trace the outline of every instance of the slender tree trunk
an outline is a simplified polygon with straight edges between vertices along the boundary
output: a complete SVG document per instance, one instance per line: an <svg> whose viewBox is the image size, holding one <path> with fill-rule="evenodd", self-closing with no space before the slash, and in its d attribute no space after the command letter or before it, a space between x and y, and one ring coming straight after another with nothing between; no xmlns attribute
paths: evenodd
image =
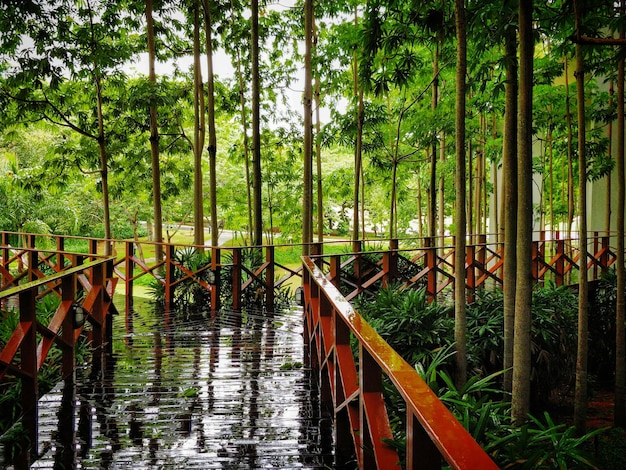
<svg viewBox="0 0 626 470"><path fill-rule="evenodd" d="M194 160L194 244L199 246L204 245L204 219L203 196L202 157L205 136L204 99L204 94L200 61L200 5L199 0L195 0L194 9L193 43L194 54Z"/></svg>
<svg viewBox="0 0 626 470"><path fill-rule="evenodd" d="M305 25L304 32L305 36L304 77L304 93L303 102L304 106L303 167L303 219L302 228L303 254L306 255L310 253L310 244L313 240L313 136L312 113L312 51L313 29L313 0L305 0L304 7L304 13Z"/></svg>
<svg viewBox="0 0 626 470"><path fill-rule="evenodd" d="M355 117L357 127L356 131L355 142L354 175L353 220L352 241L355 242L359 240L360 225L359 220L360 193L362 169L362 140L364 111L363 92L362 88L359 84L358 73L358 60L355 52L353 58L352 70L353 78L353 94L356 106ZM355 27L358 27L358 10L355 6L354 13L354 21Z"/></svg>
<svg viewBox="0 0 626 470"><path fill-rule="evenodd" d="M417 195L416 199L417 209L418 231L418 237L424 237L423 222L424 218L423 214L422 191L421 181L418 174L417 181Z"/></svg>
<svg viewBox="0 0 626 470"><path fill-rule="evenodd" d="M443 170L442 169L439 173L438 204L438 228L439 242L442 247L444 243L445 229L445 179ZM446 135L444 131L440 131L440 149L439 156L440 168L443 169L446 159Z"/></svg>
<svg viewBox="0 0 626 470"><path fill-rule="evenodd" d="M260 85L259 62L259 5L258 0L252 0L251 5L251 44L252 78L252 145L253 167L253 204L254 208L253 212L254 216L253 245L260 247L263 243L262 196L261 146L260 129Z"/></svg>
<svg viewBox="0 0 626 470"><path fill-rule="evenodd" d="M103 215L104 235L106 240L111 240L112 236L111 230L110 213L110 206L108 182L108 158L106 148L106 137L104 129L103 103L102 88L102 77L97 60L94 60L93 67L93 77L95 86L96 96L98 130L97 139L100 161L101 186L103 202ZM95 48L96 41L91 6L87 3L89 9L90 19L90 30L92 45ZM105 244L105 255L111 255L111 243L107 241Z"/></svg>
<svg viewBox="0 0 626 470"><path fill-rule="evenodd" d="M550 228L552 235L553 239L555 230L554 226L555 222L554 211L554 191L555 187L554 180L554 171L553 138L552 126L550 125L548 130L547 137L548 152L549 164L549 202L550 224Z"/></svg>
<svg viewBox="0 0 626 470"><path fill-rule="evenodd" d="M623 55L618 63L617 104L617 153L616 157L617 171L617 206L616 229L617 234L616 263L617 286L616 301L616 352L614 422L616 426L626 427L626 295L626 275L624 253L626 194L624 133L625 63ZM625 2L622 0L619 7L623 16L626 8ZM623 26L620 30L620 39L625 37Z"/></svg>
<svg viewBox="0 0 626 470"><path fill-rule="evenodd" d="M531 349L531 329L532 315L531 311L533 282L531 269L532 249L532 225L533 221L532 194L532 101L533 57L534 47L532 21L533 0L522 0L519 4L519 45L520 49L519 76L518 143L518 176L517 259L517 270L515 308L512 397L512 419L515 424L520 425L525 421L530 410Z"/></svg>
<svg viewBox="0 0 626 470"><path fill-rule="evenodd" d="M208 137L209 173L210 222L211 232L211 246L218 246L219 242L219 229L217 207L217 177L216 172L217 148L217 144L215 120L215 94L213 60L212 33L212 23L210 5L210 0L203 0L205 33L206 43L205 47L206 51L207 71L207 101Z"/></svg>
<svg viewBox="0 0 626 470"><path fill-rule="evenodd" d="M466 30L465 7L464 0L455 0L455 12L457 43L456 83L456 172L455 177L456 209L456 243L454 264L455 268L455 335L456 353L455 357L456 371L455 384L460 388L467 380L467 359L466 355L467 343L466 293L465 288L466 273L465 264L466 238L467 231L466 222L466 152L465 148L466 142L465 118L466 108L466 86L465 77L467 69Z"/></svg>
<svg viewBox="0 0 626 470"><path fill-rule="evenodd" d="M359 220L361 179L362 171L362 145L363 123L363 93L362 89L359 89L358 94L358 103L356 119L357 119L357 130L355 150L354 188L353 230L352 239L355 242L359 240L360 234L360 224ZM356 76L354 80L358 80Z"/></svg>
<svg viewBox="0 0 626 470"><path fill-rule="evenodd" d="M392 162L391 194L390 199L390 207L389 230L389 238L393 239L397 236L396 225L396 208L397 186L397 170L398 166L397 153Z"/></svg>
<svg viewBox="0 0 626 470"><path fill-rule="evenodd" d="M322 171L321 144L320 138L321 132L320 107L321 107L321 87L319 75L316 72L314 81L315 123L315 147L316 175L317 179L316 184L317 208L317 222L318 242L322 243L324 239L324 216L323 193ZM313 11L313 56L316 52L317 48L318 37L315 19L314 8Z"/></svg>
<svg viewBox="0 0 626 470"><path fill-rule="evenodd" d="M97 101L98 133L98 139L97 137L100 159L101 186L103 202L103 214L104 236L106 240L111 240L112 236L111 230L109 197L108 178L108 161L106 149L106 139L104 131L103 108L101 79L96 69L95 78ZM111 251L111 245L108 241L105 245L105 254L109 255Z"/></svg>
<svg viewBox="0 0 626 470"><path fill-rule="evenodd" d="M567 167L568 171L567 178L567 198L568 216L567 239L571 238L571 233L575 209L574 198L575 194L573 180L574 182L573 169L573 129L570 99L568 65L568 59L566 56L565 61L565 74L564 72L566 89L566 120L568 137L567 146L567 154L568 162Z"/></svg>
<svg viewBox="0 0 626 470"><path fill-rule="evenodd" d="M588 399L588 300L587 236L586 185L586 150L585 146L586 138L584 91L584 63L582 45L577 42L576 47L577 66L576 71L578 122L578 153L579 175L579 249L580 253L579 272L578 315L578 341L574 404L574 425L580 435L584 434L586 426ZM576 29L578 36L580 33L581 13L578 9L580 1L576 0L574 4L576 21L577 25Z"/></svg>
<svg viewBox="0 0 626 470"><path fill-rule="evenodd" d="M611 186L611 180L613 176L610 172L605 178L606 180L606 203L607 203L605 224L607 235L611 230L611 218L613 214L613 208L611 204L611 200L613 193L613 189ZM606 154L609 159L613 158L613 122L609 122L607 130L607 138L610 140L606 150ZM612 109L615 104L614 96L615 94L613 79L609 84L609 109ZM619 70L619 63L618 68Z"/></svg>
<svg viewBox="0 0 626 470"><path fill-rule="evenodd" d="M251 189L250 150L250 146L248 136L248 114L246 108L245 92L243 74L241 70L241 55L239 49L237 51L237 75L239 87L240 103L240 110L242 122L243 142L244 157L247 201L247 231L249 239L252 240L253 220L253 202Z"/></svg>
<svg viewBox="0 0 626 470"><path fill-rule="evenodd" d="M153 241L157 243L155 246L155 257L158 262L163 260L163 249L161 243L163 242L162 227L161 189L160 172L159 135L157 116L157 107L154 101L150 104L150 136L152 181L153 215L155 228ZM149 71L148 78L156 93L155 55L156 57L153 17L153 7L152 0L146 0L146 19Z"/></svg>
<svg viewBox="0 0 626 470"><path fill-rule="evenodd" d="M438 157L437 148L437 142L434 138L431 146L430 163L430 185L429 192L430 196L429 201L429 236L434 242L437 232L436 228L437 212L437 161ZM437 39L433 60L433 78L432 85L431 108L434 114L438 106L439 84L438 78L439 74L439 42Z"/></svg>

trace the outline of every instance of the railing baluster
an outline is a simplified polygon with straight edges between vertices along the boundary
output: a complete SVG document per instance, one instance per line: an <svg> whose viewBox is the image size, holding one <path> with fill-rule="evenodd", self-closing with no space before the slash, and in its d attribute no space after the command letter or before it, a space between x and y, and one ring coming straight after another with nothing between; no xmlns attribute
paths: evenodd
<svg viewBox="0 0 626 470"><path fill-rule="evenodd" d="M35 302L36 296L36 286L20 292L19 297L20 322L25 330L24 336L20 348L20 358L22 373L22 402L23 414L22 421L28 445L23 446L26 451L22 458L27 462L32 462L38 454L38 413L37 409L38 391L37 357L36 314Z"/></svg>

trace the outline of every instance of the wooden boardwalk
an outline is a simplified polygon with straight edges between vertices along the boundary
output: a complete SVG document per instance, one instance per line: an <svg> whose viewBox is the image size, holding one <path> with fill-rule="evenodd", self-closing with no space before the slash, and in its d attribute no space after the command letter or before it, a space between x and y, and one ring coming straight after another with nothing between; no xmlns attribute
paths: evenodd
<svg viewBox="0 0 626 470"><path fill-rule="evenodd" d="M321 469L332 465L332 422L320 418L316 387L312 386L309 371L304 368L301 309L280 312L271 320L261 315L246 314L240 322L236 314L224 312L215 320L203 317L177 319L172 312L169 320L161 314L135 311L126 323L120 315L114 321L112 353L105 356L101 372L91 366L79 368L74 385L68 383L64 402L62 385L40 401L40 436L39 449L43 454L30 468L47 468L124 469Z"/></svg>

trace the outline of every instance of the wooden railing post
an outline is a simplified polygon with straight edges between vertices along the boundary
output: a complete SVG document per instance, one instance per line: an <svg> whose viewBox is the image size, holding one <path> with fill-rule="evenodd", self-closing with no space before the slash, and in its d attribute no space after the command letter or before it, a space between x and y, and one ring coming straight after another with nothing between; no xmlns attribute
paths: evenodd
<svg viewBox="0 0 626 470"><path fill-rule="evenodd" d="M609 235L601 237L601 254L600 258L601 274L604 275L608 271L609 263L610 259L609 258Z"/></svg>
<svg viewBox="0 0 626 470"><path fill-rule="evenodd" d="M127 315L129 315L132 309L134 302L133 297L134 287L134 283L133 279L134 275L134 266L135 244L132 240L125 243L125 310Z"/></svg>
<svg viewBox="0 0 626 470"><path fill-rule="evenodd" d="M265 271L266 309L268 314L274 314L274 309L275 296L274 289L275 257L274 246L269 244L266 248L266 257L267 267Z"/></svg>
<svg viewBox="0 0 626 470"><path fill-rule="evenodd" d="M56 236L56 248L57 252L56 257L56 264L55 269L58 273L63 270L65 266L65 257L63 252L65 251L65 242L64 244L65 238L62 236Z"/></svg>
<svg viewBox="0 0 626 470"><path fill-rule="evenodd" d="M98 240L94 238L90 238L89 241L89 254L92 255L96 255L98 252ZM105 244L108 242L104 242ZM92 259L94 259L93 256Z"/></svg>
<svg viewBox="0 0 626 470"><path fill-rule="evenodd" d="M22 421L28 445L23 446L24 454L22 459L26 464L25 468L29 468L29 463L33 461L38 454L38 391L37 356L37 342L36 327L37 323L35 301L37 293L35 287L19 293L19 310L21 327L24 331L24 336L20 348L21 368L23 373L21 394L23 411Z"/></svg>
<svg viewBox="0 0 626 470"><path fill-rule="evenodd" d="M407 409L407 417L406 434L407 438L406 447L406 470L440 470L442 466L442 462L441 455L433 442L420 423L415 414L415 410Z"/></svg>
<svg viewBox="0 0 626 470"><path fill-rule="evenodd" d="M64 379L73 376L75 368L75 348L74 319L72 313L72 307L76 293L76 275L67 276L62 279L62 303L67 313L65 315L62 325L62 339L66 345L63 349L62 368L62 374Z"/></svg>
<svg viewBox="0 0 626 470"><path fill-rule="evenodd" d="M398 256L397 252L399 244L398 239L391 239L390 242L389 250L383 253L383 258L382 260L384 276L382 282L384 287L391 282L398 277L398 273L397 262Z"/></svg>
<svg viewBox="0 0 626 470"><path fill-rule="evenodd" d="M175 279L174 273L175 267L173 263L175 252L175 248L173 244L165 244L165 264L164 287L165 307L167 311L172 307L174 298L174 288L173 284Z"/></svg>
<svg viewBox="0 0 626 470"><path fill-rule="evenodd" d="M311 244L311 256L321 256L323 253L323 243L317 242L315 242Z"/></svg>
<svg viewBox="0 0 626 470"><path fill-rule="evenodd" d="M214 319L220 309L220 295L221 273L220 265L221 261L221 252L219 247L211 247L211 269L214 275L214 283L210 286L211 300L211 315Z"/></svg>
<svg viewBox="0 0 626 470"><path fill-rule="evenodd" d="M360 342L359 372L360 382L360 415L361 445L359 450L361 455L359 459L361 469L368 470L376 470L389 467L384 465L398 459L395 451L384 442L388 440L392 440L393 436L390 427L383 424L388 424L387 412L383 396L382 370L370 353L365 348ZM378 421L377 425L368 422L367 416L371 417L376 416ZM380 416L386 416L382 420Z"/></svg>
<svg viewBox="0 0 626 470"><path fill-rule="evenodd" d="M27 234L27 243L29 250L27 254L28 264L28 280L33 281L37 279L35 270L37 269L38 261L37 254L35 249L36 245L36 238L34 234Z"/></svg>
<svg viewBox="0 0 626 470"><path fill-rule="evenodd" d="M353 269L354 277L355 277L356 291L359 292L361 291L362 281L361 256L363 246L362 241L356 240L352 242L352 247L354 255Z"/></svg>
<svg viewBox="0 0 626 470"><path fill-rule="evenodd" d="M330 281L336 288L340 289L341 279L341 255L330 255Z"/></svg>
<svg viewBox="0 0 626 470"><path fill-rule="evenodd" d="M437 295L437 249L432 238L428 237L424 239L425 244L427 272L427 296L430 300L434 300Z"/></svg>
<svg viewBox="0 0 626 470"><path fill-rule="evenodd" d="M475 259L476 255L476 249L475 245L467 245L466 248L466 289L470 291L467 294L468 303L474 300L476 285Z"/></svg>
<svg viewBox="0 0 626 470"><path fill-rule="evenodd" d="M539 281L540 267L542 259L542 255L540 247L538 241L532 241L532 262L531 267L532 277L535 281Z"/></svg>
<svg viewBox="0 0 626 470"><path fill-rule="evenodd" d="M555 284L559 287L563 285L565 280L565 241L558 239L556 242L556 257L557 257L554 268L555 270Z"/></svg>
<svg viewBox="0 0 626 470"><path fill-rule="evenodd" d="M92 324L93 338L93 345L95 349L102 348L106 340L106 325L104 316L105 312L103 301L103 286L105 285L103 265L98 265L91 268L91 279L92 289L97 290L96 297L93 302L91 313L93 320Z"/></svg>
<svg viewBox="0 0 626 470"><path fill-rule="evenodd" d="M236 246L233 250L233 258L232 260L233 264L231 269L232 283L233 309L236 313L241 311L242 295L242 249Z"/></svg>

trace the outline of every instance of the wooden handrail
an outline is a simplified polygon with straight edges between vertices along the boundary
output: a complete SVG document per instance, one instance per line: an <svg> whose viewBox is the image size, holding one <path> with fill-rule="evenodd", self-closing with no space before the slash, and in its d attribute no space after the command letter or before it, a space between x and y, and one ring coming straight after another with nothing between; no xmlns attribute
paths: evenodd
<svg viewBox="0 0 626 470"><path fill-rule="evenodd" d="M111 300L107 292L108 274L112 258L103 258L92 261L54 273L46 277L8 288L0 291L0 302L12 298L18 298L19 321L11 336L0 351L0 381L8 372L21 381L22 421L26 439L20 459L26 465L38 456L38 431L37 414L39 390L38 373L54 343L62 349L62 373L64 378L69 377L75 369L75 345L83 325L75 324L74 306L77 302L77 284L81 281L86 294L82 302L87 318L92 324L91 343L93 348L103 352L102 345L110 343L110 308ZM47 325L40 323L36 314L36 299L46 295L59 295L61 301ZM79 280L88 272L90 280Z"/></svg>
<svg viewBox="0 0 626 470"><path fill-rule="evenodd" d="M418 374L353 308L337 288L316 265L311 257L303 257L305 301L305 339L309 349L310 366L319 370L323 399L327 395L326 405L332 409L334 416L337 456L349 458L350 451L356 454L359 469L400 469L398 453L384 441L392 437L382 392L382 375L388 376L406 404L407 412L406 447L406 468L411 470L419 468L440 469L442 457L453 469L497 469L496 465L439 399ZM358 339L358 358L354 359L350 343L350 335Z"/></svg>

